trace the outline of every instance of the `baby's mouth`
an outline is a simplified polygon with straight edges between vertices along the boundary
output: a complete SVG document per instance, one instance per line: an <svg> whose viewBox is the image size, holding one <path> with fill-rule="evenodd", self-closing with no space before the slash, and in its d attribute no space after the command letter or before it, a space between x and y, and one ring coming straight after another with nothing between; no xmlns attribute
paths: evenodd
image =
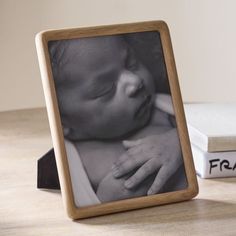
<svg viewBox="0 0 236 236"><path fill-rule="evenodd" d="M134 115L135 119L137 117L141 117L146 113L148 112L152 104L152 95L148 94L149 95L145 95L144 99L138 107L135 112Z"/></svg>

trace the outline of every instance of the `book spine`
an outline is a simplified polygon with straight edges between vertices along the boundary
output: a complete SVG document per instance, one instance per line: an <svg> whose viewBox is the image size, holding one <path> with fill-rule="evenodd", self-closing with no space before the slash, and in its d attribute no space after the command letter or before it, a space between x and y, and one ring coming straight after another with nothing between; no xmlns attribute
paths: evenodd
<svg viewBox="0 0 236 236"><path fill-rule="evenodd" d="M200 149L194 145L192 143L192 149L194 162L197 174L201 177L204 178L208 178L229 177L235 177L236 175L236 152L218 152L212 153L206 152Z"/></svg>
<svg viewBox="0 0 236 236"><path fill-rule="evenodd" d="M236 151L236 136L208 136L204 134L200 131L191 125L189 124L187 125L190 139L190 142L204 151L209 152L217 152L232 151Z"/></svg>

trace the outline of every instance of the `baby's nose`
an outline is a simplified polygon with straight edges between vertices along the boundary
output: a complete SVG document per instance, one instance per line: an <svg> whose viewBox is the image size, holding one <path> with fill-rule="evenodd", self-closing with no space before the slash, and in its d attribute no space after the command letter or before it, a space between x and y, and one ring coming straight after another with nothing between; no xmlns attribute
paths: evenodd
<svg viewBox="0 0 236 236"><path fill-rule="evenodd" d="M143 87L143 83L141 80L139 84L129 84L126 88L126 94L130 97L134 96L143 89L144 85Z"/></svg>
<svg viewBox="0 0 236 236"><path fill-rule="evenodd" d="M142 79L137 75L129 71L124 71L121 76L121 83L123 84L125 91L126 95L130 97L135 96L139 91L143 89L144 86L143 83Z"/></svg>

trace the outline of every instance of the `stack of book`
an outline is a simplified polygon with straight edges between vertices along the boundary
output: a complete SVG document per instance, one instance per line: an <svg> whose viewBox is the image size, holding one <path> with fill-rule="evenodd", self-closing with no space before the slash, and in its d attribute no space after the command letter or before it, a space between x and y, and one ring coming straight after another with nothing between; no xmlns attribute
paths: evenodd
<svg viewBox="0 0 236 236"><path fill-rule="evenodd" d="M206 103L202 104L185 104L184 106L188 129L192 150L196 172L200 177L205 178L228 177L232 177L236 176L236 103L217 104L213 103Z"/></svg>

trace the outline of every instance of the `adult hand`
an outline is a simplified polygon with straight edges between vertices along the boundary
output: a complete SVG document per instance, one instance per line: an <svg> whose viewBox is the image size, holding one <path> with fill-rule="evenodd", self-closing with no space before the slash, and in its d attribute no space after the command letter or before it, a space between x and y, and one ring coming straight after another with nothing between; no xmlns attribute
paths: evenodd
<svg viewBox="0 0 236 236"><path fill-rule="evenodd" d="M124 184L127 189L131 189L136 187L144 181L147 177L155 172L157 172L156 176L152 184L147 193L149 195L158 193L166 182L176 171L182 163L182 158L178 135L176 129L173 129L163 134L157 135L152 135L138 140L132 141L123 141L123 144L126 149L126 151L118 160L113 166L112 170L114 178L120 178L125 175L126 175L132 171L137 170L134 174L126 180Z"/></svg>

